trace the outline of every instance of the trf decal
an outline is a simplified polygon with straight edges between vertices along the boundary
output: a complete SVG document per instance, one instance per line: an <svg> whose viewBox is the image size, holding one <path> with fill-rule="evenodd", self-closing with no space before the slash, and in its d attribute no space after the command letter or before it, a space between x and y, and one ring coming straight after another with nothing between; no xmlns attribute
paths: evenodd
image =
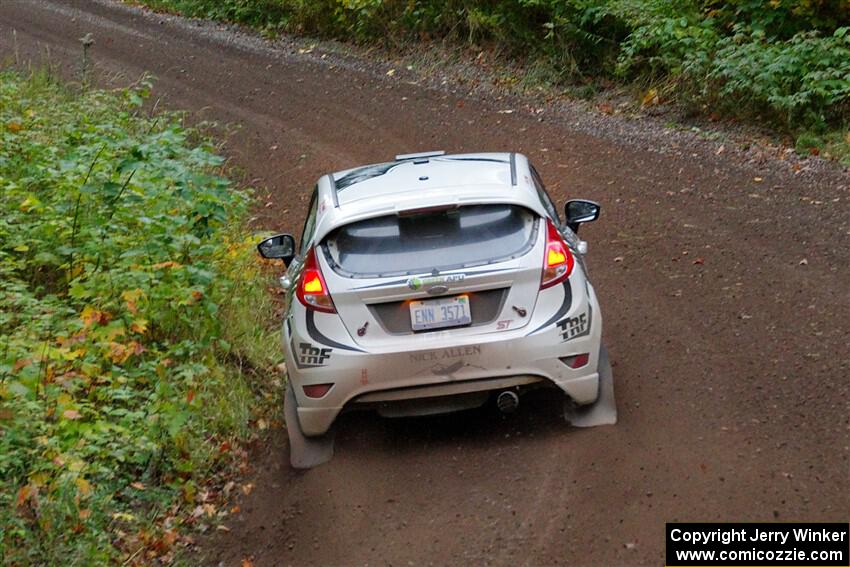
<svg viewBox="0 0 850 567"><path fill-rule="evenodd" d="M561 335L563 341L568 341L575 338L588 335L590 331L590 309L588 312L572 317L568 317L558 322L557 325L559 327Z"/></svg>
<svg viewBox="0 0 850 567"><path fill-rule="evenodd" d="M325 362L330 358L333 350L332 348L322 348L316 347L308 343L299 343L299 351L296 356L296 361L299 368L313 368L326 366Z"/></svg>

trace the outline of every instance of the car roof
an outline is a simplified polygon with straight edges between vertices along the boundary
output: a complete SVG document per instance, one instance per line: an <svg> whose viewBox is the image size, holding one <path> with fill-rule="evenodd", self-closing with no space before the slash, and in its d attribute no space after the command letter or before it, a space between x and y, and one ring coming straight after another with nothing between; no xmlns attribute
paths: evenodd
<svg viewBox="0 0 850 567"><path fill-rule="evenodd" d="M530 165L526 157L518 153L477 153L445 155L441 151L425 154L409 154L388 162L351 168L323 176L318 182L319 202L315 237L317 241L339 226L360 220L414 209L451 204L463 205L470 204L503 203L519 205L530 209L542 216L547 216L532 180Z"/></svg>

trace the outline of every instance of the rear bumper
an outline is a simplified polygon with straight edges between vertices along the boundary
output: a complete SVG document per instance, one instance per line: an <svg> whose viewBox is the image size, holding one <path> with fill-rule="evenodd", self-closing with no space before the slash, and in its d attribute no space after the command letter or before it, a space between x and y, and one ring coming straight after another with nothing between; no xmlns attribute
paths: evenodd
<svg viewBox="0 0 850 567"><path fill-rule="evenodd" d="M410 350L366 352L355 345L334 315L316 314L313 321L297 321L294 316L284 330L287 368L297 402L297 415L304 434L313 436L325 433L342 410L360 403L387 402L464 394L542 382L554 384L580 405L593 403L598 395L599 384L598 365L602 327L600 312L592 288L588 285L586 293L574 293L570 309L557 319L533 319L522 329L465 337L451 337L444 333L432 333L417 337ZM308 398L303 391L304 385L333 383L333 387L321 399ZM571 368L560 359L584 353L589 353L589 363L578 369ZM587 326L577 327L572 324L583 316Z"/></svg>

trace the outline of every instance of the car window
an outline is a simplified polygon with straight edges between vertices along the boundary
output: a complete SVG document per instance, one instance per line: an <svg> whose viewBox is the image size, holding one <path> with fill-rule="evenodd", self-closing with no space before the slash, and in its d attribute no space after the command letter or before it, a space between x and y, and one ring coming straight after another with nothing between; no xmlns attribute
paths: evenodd
<svg viewBox="0 0 850 567"><path fill-rule="evenodd" d="M352 223L335 230L324 242L337 271L355 277L397 274L412 274L479 265L502 261L526 253L534 244L536 215L522 207L504 204L491 205L472 205L408 215L389 215Z"/></svg>
<svg viewBox="0 0 850 567"><path fill-rule="evenodd" d="M309 248L315 231L317 212L317 200L318 188L315 188L311 200L310 208L305 223L301 239L301 255L304 256Z"/></svg>
<svg viewBox="0 0 850 567"><path fill-rule="evenodd" d="M546 190L541 178L539 174L533 166L531 167L532 178L539 197L542 203L551 217L560 225L561 223L557 208Z"/></svg>

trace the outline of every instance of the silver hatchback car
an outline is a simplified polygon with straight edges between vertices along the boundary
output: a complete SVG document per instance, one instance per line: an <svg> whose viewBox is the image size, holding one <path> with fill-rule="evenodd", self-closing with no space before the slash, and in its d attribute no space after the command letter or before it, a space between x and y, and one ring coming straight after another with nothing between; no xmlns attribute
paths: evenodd
<svg viewBox="0 0 850 567"><path fill-rule="evenodd" d="M315 188L299 246L288 233L267 238L257 246L262 257L282 259L288 268L281 281L288 294L282 335L288 375L285 410L293 466L303 468L322 463L333 455L329 430L341 411L370 408L385 416L425 415L479 407L493 397L506 413L516 408L523 393L533 388L550 387L564 392L566 417L577 426L616 422L610 366L602 341L602 315L582 257L588 246L576 236L580 224L598 218L598 204L580 199L567 202L563 221L528 158L516 153L445 154L434 152L398 156L392 161L323 175Z"/></svg>

